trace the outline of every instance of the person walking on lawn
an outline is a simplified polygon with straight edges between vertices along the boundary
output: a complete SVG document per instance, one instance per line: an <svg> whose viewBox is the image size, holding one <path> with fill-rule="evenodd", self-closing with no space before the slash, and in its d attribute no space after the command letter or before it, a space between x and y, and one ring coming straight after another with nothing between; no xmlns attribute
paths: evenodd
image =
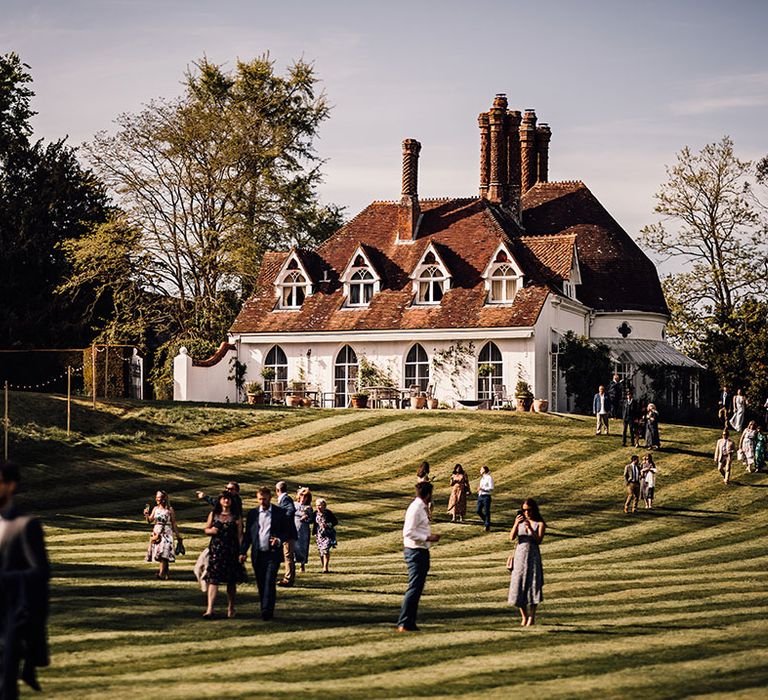
<svg viewBox="0 0 768 700"><path fill-rule="evenodd" d="M624 507L624 512L628 513L631 506L631 512L636 512L640 493L640 486L641 468L638 455L632 455L630 463L626 465L624 472L624 477L627 495Z"/></svg>

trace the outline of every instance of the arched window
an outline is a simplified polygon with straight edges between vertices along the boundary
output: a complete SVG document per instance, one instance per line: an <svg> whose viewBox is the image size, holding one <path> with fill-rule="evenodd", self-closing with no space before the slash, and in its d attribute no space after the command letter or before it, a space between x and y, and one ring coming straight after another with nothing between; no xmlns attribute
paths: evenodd
<svg viewBox="0 0 768 700"><path fill-rule="evenodd" d="M352 275L349 285L349 297L348 301L349 305L358 306L368 305L373 297L374 291L374 277L368 269L360 269Z"/></svg>
<svg viewBox="0 0 768 700"><path fill-rule="evenodd" d="M518 278L513 268L509 265L505 263L497 265L491 274L490 295L489 301L497 303L508 303L513 301L517 290Z"/></svg>
<svg viewBox="0 0 768 700"><path fill-rule="evenodd" d="M359 368L357 355L349 345L345 345L339 352L337 356L334 369L335 389L335 405L343 407L349 405L351 399L351 395L357 391L357 381Z"/></svg>
<svg viewBox="0 0 768 700"><path fill-rule="evenodd" d="M414 385L418 385L421 391L426 391L429 383L430 375L430 369L428 357L426 352L421 344L415 344L409 351L406 358L405 367L405 383L407 387Z"/></svg>
<svg viewBox="0 0 768 700"><path fill-rule="evenodd" d="M418 278L418 293L417 302L425 304L434 303L439 303L443 296L446 278L442 271L436 266L430 266L425 269Z"/></svg>
<svg viewBox="0 0 768 700"><path fill-rule="evenodd" d="M281 308L300 308L306 296L307 279L299 270L294 270L286 275L282 283Z"/></svg>
<svg viewBox="0 0 768 700"><path fill-rule="evenodd" d="M501 352L496 344L492 342L489 342L484 345L479 354L478 359L478 399L493 399L493 386L503 384L503 365Z"/></svg>
<svg viewBox="0 0 768 700"><path fill-rule="evenodd" d="M275 345L270 349L265 358L264 364L264 368L271 368L274 372L274 379L271 381L287 381L288 371L288 366L286 354L279 345ZM271 387L265 386L265 390L269 390Z"/></svg>

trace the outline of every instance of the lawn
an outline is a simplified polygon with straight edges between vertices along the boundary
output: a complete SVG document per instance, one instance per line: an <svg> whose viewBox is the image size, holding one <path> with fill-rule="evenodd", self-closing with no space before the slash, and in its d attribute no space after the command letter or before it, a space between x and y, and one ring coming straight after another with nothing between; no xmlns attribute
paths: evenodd
<svg viewBox="0 0 768 700"><path fill-rule="evenodd" d="M533 698L610 697L676 698L697 696L768 697L768 477L744 474L736 464L734 483L724 487L711 462L716 430L661 424L662 449L658 454L657 509L624 515L622 471L631 453L617 436L595 438L592 419L575 416L462 411L283 410L116 402L93 409L85 402L75 406L72 437L64 433L64 402L52 397L12 394L12 457L24 466L27 481L22 503L45 519L48 549L54 566L50 628L52 665L40 674L47 698L251 698L507 697L517 692ZM321 576L316 552L296 588L279 591L275 621L261 622L253 582L241 589L238 618L204 621L203 600L190 569L206 541L201 528L207 511L194 497L196 487L215 492L229 477L240 480L249 507L256 487L284 477L292 486L309 485L339 517L339 546L332 556L332 575ZM421 459L429 459L436 477L435 531L443 537L432 553L432 568L420 609L421 633L398 635L393 631L406 581L400 529ZM517 613L506 605L508 532L520 500L536 497L550 528L542 546L546 586L536 628L520 628ZM168 489L185 535L188 554L172 566L172 580L158 583L144 557L149 531L140 514L156 488ZM451 524L444 515L450 470L457 461L467 467L475 487L480 465L489 464L496 481L493 531L486 534L474 515L464 524Z"/></svg>

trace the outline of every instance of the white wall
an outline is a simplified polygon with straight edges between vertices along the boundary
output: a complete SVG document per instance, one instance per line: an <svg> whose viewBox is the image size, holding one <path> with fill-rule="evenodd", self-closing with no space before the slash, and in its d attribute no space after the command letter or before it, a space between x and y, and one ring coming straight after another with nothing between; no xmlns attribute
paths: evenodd
<svg viewBox="0 0 768 700"><path fill-rule="evenodd" d="M215 365L208 367L199 367L193 366L193 361L186 348L182 347L179 354L174 359L174 401L183 401L216 402L223 403L236 401L236 389L234 381L226 379L231 371L230 359L236 356L236 350L231 350Z"/></svg>
<svg viewBox="0 0 768 700"><path fill-rule="evenodd" d="M592 338L622 338L618 329L625 320L632 330L628 338L633 339L664 340L663 333L668 319L665 315L637 312L618 312L614 313L598 312L594 315L589 331L588 336Z"/></svg>

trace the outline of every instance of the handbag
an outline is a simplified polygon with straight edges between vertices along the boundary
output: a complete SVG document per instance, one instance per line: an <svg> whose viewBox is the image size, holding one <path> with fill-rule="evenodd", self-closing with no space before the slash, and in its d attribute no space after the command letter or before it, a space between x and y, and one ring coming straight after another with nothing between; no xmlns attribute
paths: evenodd
<svg viewBox="0 0 768 700"><path fill-rule="evenodd" d="M186 551L182 539L177 539L177 542L175 548L175 555L178 556L182 556L186 554Z"/></svg>
<svg viewBox="0 0 768 700"><path fill-rule="evenodd" d="M509 572L512 572L514 567L514 553L512 553L508 555L506 562L506 567Z"/></svg>
<svg viewBox="0 0 768 700"><path fill-rule="evenodd" d="M745 455L743 450L742 449L738 449L737 454L737 459L740 461L744 462L745 460Z"/></svg>

